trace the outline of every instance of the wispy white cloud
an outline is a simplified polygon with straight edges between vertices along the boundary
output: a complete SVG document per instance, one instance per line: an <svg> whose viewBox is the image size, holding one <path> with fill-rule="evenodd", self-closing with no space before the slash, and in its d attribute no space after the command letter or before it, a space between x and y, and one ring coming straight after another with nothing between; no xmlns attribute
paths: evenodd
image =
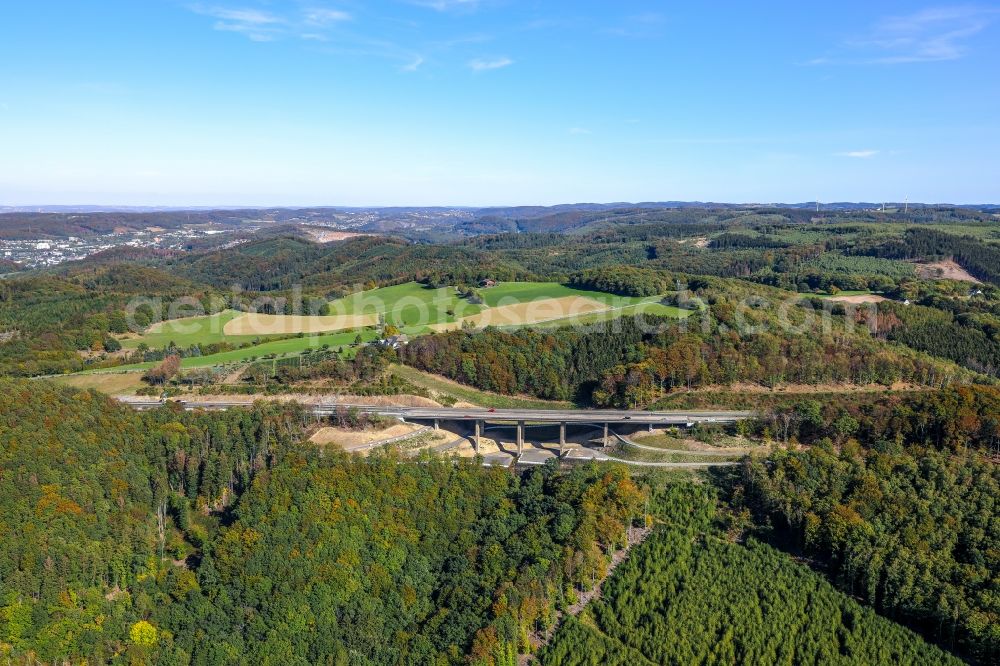
<svg viewBox="0 0 1000 666"><path fill-rule="evenodd" d="M493 36L488 34L480 33L474 33L454 37L446 39L437 40L428 42L428 47L438 50L450 50L459 47L475 44L480 44L493 40Z"/></svg>
<svg viewBox="0 0 1000 666"><path fill-rule="evenodd" d="M351 15L347 12L341 10L325 8L308 8L303 13L303 19L307 24L317 26L324 26L335 23L351 20Z"/></svg>
<svg viewBox="0 0 1000 666"><path fill-rule="evenodd" d="M853 158L866 159L874 157L880 153L880 150L868 149L863 150L848 151L835 153L836 156Z"/></svg>
<svg viewBox="0 0 1000 666"><path fill-rule="evenodd" d="M477 33L435 40L400 38L399 21L366 10L365 6L353 0L299 0L284 4L273 2L261 3L262 9L255 8L257 3L252 0L227 0L255 5L191 4L187 9L215 20L211 27L217 31L240 33L252 41L299 40L310 52L355 57L370 57L388 60L398 72L417 72L429 62L439 62L446 54L477 72L500 69L513 64L513 60L506 57L467 59L472 56L471 45L490 41L493 36ZM474 9L489 0L403 0L411 3L442 11L454 9ZM337 6L353 9L348 11Z"/></svg>
<svg viewBox="0 0 1000 666"><path fill-rule="evenodd" d="M469 68L477 72L501 69L510 66L515 62L511 59L506 57L491 59L485 59L479 58L471 60L468 64Z"/></svg>
<svg viewBox="0 0 1000 666"><path fill-rule="evenodd" d="M569 23L566 19L558 19L550 17L532 19L523 25L523 29L528 30L542 30L563 27Z"/></svg>
<svg viewBox="0 0 1000 666"><path fill-rule="evenodd" d="M263 42L273 41L276 37L276 31L270 30L263 30L239 23L219 22L212 27L217 31L230 32L236 32L244 35L252 41Z"/></svg>
<svg viewBox="0 0 1000 666"><path fill-rule="evenodd" d="M567 131L573 135L589 135L593 132L589 129L581 127L572 127Z"/></svg>
<svg viewBox="0 0 1000 666"><path fill-rule="evenodd" d="M417 5L439 11L464 10L472 10L477 8L481 0L410 0L411 4Z"/></svg>
<svg viewBox="0 0 1000 666"><path fill-rule="evenodd" d="M624 17L618 24L603 27L599 30L604 34L615 37L636 38L647 38L661 36L663 27L666 23L666 18L663 14L656 12L647 12Z"/></svg>
<svg viewBox="0 0 1000 666"><path fill-rule="evenodd" d="M656 12L646 12L634 15L628 18L633 22L645 24L660 24L664 22L665 18L663 14Z"/></svg>
<svg viewBox="0 0 1000 666"><path fill-rule="evenodd" d="M231 8L196 5L190 8L197 13L217 19L212 27L218 31L241 33L253 41L270 41L276 38L283 30L284 19L275 14L260 10L248 8Z"/></svg>
<svg viewBox="0 0 1000 666"><path fill-rule="evenodd" d="M401 71L408 72L416 72L425 61L424 57L417 55L412 60L401 67Z"/></svg>
<svg viewBox="0 0 1000 666"><path fill-rule="evenodd" d="M839 64L859 64L888 65L956 60L966 56L970 49L969 40L985 30L1000 14L1000 9L970 6L956 6L926 9L912 14L886 18L864 33L847 39L829 55L813 59L807 65Z"/></svg>
<svg viewBox="0 0 1000 666"><path fill-rule="evenodd" d="M209 8L198 7L194 11L223 20L252 25L264 25L281 23L282 19L273 14L259 10L253 9L231 9L215 7Z"/></svg>
<svg viewBox="0 0 1000 666"><path fill-rule="evenodd" d="M313 41L324 41L328 38L321 31L341 22L351 20L351 14L341 10L321 7L310 7L295 13L284 15L258 9L197 5L189 7L196 13L217 19L212 28L218 31L240 33L254 41L272 41L281 37L298 35L301 39Z"/></svg>

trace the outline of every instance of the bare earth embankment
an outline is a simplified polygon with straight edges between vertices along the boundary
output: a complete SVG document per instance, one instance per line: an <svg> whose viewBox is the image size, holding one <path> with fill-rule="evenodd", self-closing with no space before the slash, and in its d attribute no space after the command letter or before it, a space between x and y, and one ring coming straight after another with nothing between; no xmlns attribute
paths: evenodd
<svg viewBox="0 0 1000 666"><path fill-rule="evenodd" d="M953 260L940 261L940 262L921 264L916 265L917 275L922 278L929 279L944 279L969 282L978 284L982 283Z"/></svg>
<svg viewBox="0 0 1000 666"><path fill-rule="evenodd" d="M857 295L834 296L827 299L827 300L837 302L853 304L876 303L886 301L886 298L877 294L861 294Z"/></svg>
<svg viewBox="0 0 1000 666"><path fill-rule="evenodd" d="M421 430L421 426L410 424L398 423L382 429L363 430L357 431L334 427L327 427L321 428L309 438L309 442L320 445L338 445L346 451L351 451L364 448L373 443L403 436Z"/></svg>

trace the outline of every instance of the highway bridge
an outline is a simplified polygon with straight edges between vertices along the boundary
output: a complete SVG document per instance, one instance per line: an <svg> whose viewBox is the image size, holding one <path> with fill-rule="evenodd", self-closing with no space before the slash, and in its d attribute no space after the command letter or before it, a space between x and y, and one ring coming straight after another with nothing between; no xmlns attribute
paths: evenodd
<svg viewBox="0 0 1000 666"><path fill-rule="evenodd" d="M476 451L486 423L511 425L517 428L516 440L519 453L523 452L525 425L530 424L550 424L559 426L559 442L561 451L566 446L566 425L595 425L603 428L603 444L607 448L613 436L609 429L610 425L646 425L651 429L656 426L692 427L698 424L710 423L727 424L752 417L755 413L748 411L694 411L688 410L654 411L574 409L566 410L418 407L377 406L327 402L302 405L317 416L332 416L345 409L354 409L360 412L406 420L432 423L437 430L442 421L465 422L473 426L472 440ZM200 401L172 400L188 410L220 410L251 406L246 401ZM137 409L150 409L164 405L164 400L119 397L122 402Z"/></svg>

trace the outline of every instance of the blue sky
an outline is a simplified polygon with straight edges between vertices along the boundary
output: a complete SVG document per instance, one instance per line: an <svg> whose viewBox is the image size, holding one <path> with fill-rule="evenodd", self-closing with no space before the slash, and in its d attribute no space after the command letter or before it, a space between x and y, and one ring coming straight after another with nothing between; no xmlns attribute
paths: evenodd
<svg viewBox="0 0 1000 666"><path fill-rule="evenodd" d="M586 201L708 200L737 202L887 200L969 203L1000 202L1000 5L896 2L714 2L451 0L228 0L193 2L166 0L6 0L0 4L0 205L59 204L202 205L454 205L545 204Z"/></svg>

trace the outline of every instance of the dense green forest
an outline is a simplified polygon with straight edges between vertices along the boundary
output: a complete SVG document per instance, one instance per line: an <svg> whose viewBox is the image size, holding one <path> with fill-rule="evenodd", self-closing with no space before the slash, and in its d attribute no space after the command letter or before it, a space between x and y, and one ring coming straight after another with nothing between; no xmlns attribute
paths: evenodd
<svg viewBox="0 0 1000 666"><path fill-rule="evenodd" d="M527 631L550 624L555 606L604 574L608 555L623 544L626 526L642 515L643 494L621 469L582 467L562 475L550 467L519 477L504 470L430 459L404 466L390 454L365 460L299 445L303 429L311 420L293 406L264 405L222 413L188 413L167 408L147 413L132 412L96 394L8 380L0 384L0 518L5 537L0 544L0 656L33 656L41 661L166 663L313 663L350 657L356 663L466 663L465 654L481 655L478 663L504 663L525 645Z"/></svg>
<svg viewBox="0 0 1000 666"><path fill-rule="evenodd" d="M663 294L673 289L675 285L673 276L657 271L627 266L617 266L587 270L570 277L569 284L576 287L627 296L635 296L639 297Z"/></svg>
<svg viewBox="0 0 1000 666"><path fill-rule="evenodd" d="M363 462L303 456L275 469L244 496L234 512L235 522L222 531L199 569L204 595L188 599L175 639L184 651L217 662L224 654L239 654L251 662L310 663L349 656L357 663L463 663L469 653L477 663L506 662L525 645L527 630L550 623L554 602L603 574L606 553L623 543L626 524L641 513L641 492L620 472L580 468L565 476L542 469L521 479L502 470L439 462L403 466L390 457Z"/></svg>
<svg viewBox="0 0 1000 666"><path fill-rule="evenodd" d="M0 546L0 652L51 660L222 663L237 661L307 663L348 657L361 663L418 662L505 664L527 648L529 634L553 625L558 611L601 576L625 532L649 508L661 527L629 557L580 621L568 619L541 657L544 663L572 663L605 653L660 663L701 658L736 664L757 654L799 662L939 663L945 657L849 598L756 538L766 539L827 564L833 584L948 649L985 664L996 655L996 562L998 472L975 451L990 453L1000 447L1000 389L962 388L834 404L801 399L788 411L762 415L758 426L790 441L812 443L806 451L775 449L768 464L753 463L735 486L721 477L721 514L706 487L649 480L651 495L615 467L540 468L525 474L431 459L404 465L390 454L365 460L298 445L303 431L314 420L292 406L263 405L223 413L131 412L93 393L56 388L46 382L6 381L0 387L0 523L8 536ZM750 529L746 545L729 542Z"/></svg>
<svg viewBox="0 0 1000 666"><path fill-rule="evenodd" d="M996 514L1000 475L994 458L1000 450L1000 391L991 387L965 387L905 396L884 396L877 399L844 398L822 403L808 399L772 409L759 425L783 441L808 443L809 449L775 449L766 464L757 462L747 468L744 483L735 496L753 510L770 538L825 565L837 585L891 618L908 624L939 644L983 663L992 663L1000 650L1000 609L994 592L998 584L1000 525Z"/></svg>
<svg viewBox="0 0 1000 666"><path fill-rule="evenodd" d="M810 555L827 563L839 588L858 597L888 617L915 627L939 644L990 664L1000 655L1000 605L996 598L1000 557L995 547L1000 540L995 501L1000 494L1000 472L995 463L973 454L959 454L880 443L870 450L845 445L839 452L820 444L804 452L780 451L773 454L767 467L756 463L748 472L747 486L757 507L775 521L775 530Z"/></svg>
<svg viewBox="0 0 1000 666"><path fill-rule="evenodd" d="M909 229L901 239L894 239L873 247L858 247L857 252L879 257L902 259L954 259L972 274L982 280L995 284L1000 284L1000 247L983 243L973 237L956 235L932 229Z"/></svg>
<svg viewBox="0 0 1000 666"><path fill-rule="evenodd" d="M480 332L463 331L424 336L414 340L399 353L403 362L483 389L508 394L523 393L545 398L570 399L601 406L642 407L652 404L673 389L688 389L709 385L749 382L772 386L788 383L811 384L843 383L891 385L899 381L934 386L975 379L973 374L902 347L888 347L872 337L864 325L848 331L837 322L824 332L824 319L814 312L793 305L780 310L785 322L778 320L779 309L749 307L731 287L706 282L693 294L710 307L682 323L652 316L626 317L582 328L506 331L490 329Z"/></svg>
<svg viewBox="0 0 1000 666"><path fill-rule="evenodd" d="M637 319L626 318L594 326L592 330L565 328L548 331L528 329L511 332L490 329L477 333L458 331L417 338L399 352L401 360L413 366L491 391L508 394L524 393L546 398L565 400L573 398L586 400L585 392L588 384L593 384L607 371L638 353L638 347L646 334Z"/></svg>
<svg viewBox="0 0 1000 666"><path fill-rule="evenodd" d="M220 311L228 302L224 295L211 288L197 285L163 270L138 264L116 263L98 264L74 271L71 275L33 274L20 278L0 281L0 329L7 331L9 338L0 344L0 375L30 376L80 370L87 366L79 351L104 351L110 336L128 332L130 319L138 327L168 318L173 299L186 298L208 312ZM140 299L130 312L128 306L133 299ZM175 317L189 310L181 308Z"/></svg>
<svg viewBox="0 0 1000 666"><path fill-rule="evenodd" d="M678 483L655 499L663 523L605 583L602 598L592 603L579 618L566 621L538 659L545 666L699 663L726 664L944 664L961 662L834 589L823 577L752 537L744 545L729 541L714 517L715 502L705 486Z"/></svg>
<svg viewBox="0 0 1000 666"><path fill-rule="evenodd" d="M5 536L0 542L0 654L33 655L44 662L87 657L103 663L122 650L143 651L128 639L130 628L159 610L163 599L157 584L193 585L196 579L183 562L204 544L217 519L210 516L226 509L260 471L276 463L300 436L304 419L294 408L262 405L251 410L211 415L169 411L139 414L94 393L59 389L47 383L0 380L0 528Z"/></svg>
<svg viewBox="0 0 1000 666"><path fill-rule="evenodd" d="M869 444L902 442L951 451L973 449L992 455L1000 454L1000 388L985 386L950 387L941 390L883 394L826 396L822 401L811 397L785 396L781 404L762 408L762 417L757 424L764 436L785 442L794 441L812 445L828 439L841 446L852 437Z"/></svg>
<svg viewBox="0 0 1000 666"><path fill-rule="evenodd" d="M1000 374L1000 340L998 322L992 317L980 317L964 314L956 315L946 309L936 308L917 305L903 306L894 303L881 306L878 315L878 334L882 337L937 356L950 359L980 373L996 376Z"/></svg>

